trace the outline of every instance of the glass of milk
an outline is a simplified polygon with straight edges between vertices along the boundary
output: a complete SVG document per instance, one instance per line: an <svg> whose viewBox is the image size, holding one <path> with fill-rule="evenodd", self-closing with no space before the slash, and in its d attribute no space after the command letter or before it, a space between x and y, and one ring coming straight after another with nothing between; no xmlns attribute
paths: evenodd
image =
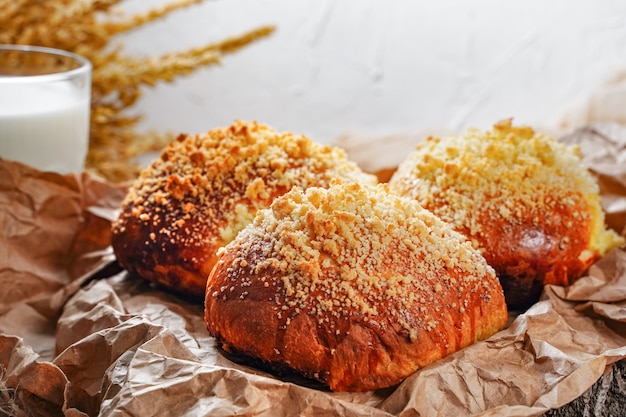
<svg viewBox="0 0 626 417"><path fill-rule="evenodd" d="M0 158L22 162L43 171L53 171L61 173L77 173L83 170L89 143L91 80L92 66L86 58L66 51L44 47L20 45L0 45Z"/></svg>

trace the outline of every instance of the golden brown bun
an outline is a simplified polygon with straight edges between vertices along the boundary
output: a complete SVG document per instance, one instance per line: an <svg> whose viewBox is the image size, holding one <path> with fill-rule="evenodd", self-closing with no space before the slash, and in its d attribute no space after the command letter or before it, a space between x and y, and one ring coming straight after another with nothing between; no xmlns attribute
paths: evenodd
<svg viewBox="0 0 626 417"><path fill-rule="evenodd" d="M258 211L256 219L221 251L221 256L207 283L205 318L208 330L226 350L249 356L278 369L288 368L321 382L336 391L364 391L393 386L418 369L476 341L490 336L506 325L507 311L502 290L493 270L464 237L413 201L389 193L385 185L370 186L344 183L333 185L328 189L310 188L306 192L296 189L275 200L270 209Z"/></svg>
<svg viewBox="0 0 626 417"><path fill-rule="evenodd" d="M495 125L492 131L469 130L466 135L426 139L400 166L389 182L390 191L415 199L473 241L499 276L510 308L523 309L536 302L545 284L568 285L583 274L593 262L624 241L615 232L605 230L603 212L600 205L597 185L581 161L578 149L564 145L547 136L535 133L530 127L513 127L510 119Z"/></svg>
<svg viewBox="0 0 626 417"><path fill-rule="evenodd" d="M182 135L164 149L160 157L141 173L123 202L120 216L113 226L112 244L119 263L128 270L146 279L171 288L177 291L203 297L207 278L216 260L216 251L229 242L252 220L257 210L268 206L274 198L288 191L293 187L327 186L334 179L375 183L375 177L363 173L354 163L347 161L345 153L339 149L314 143L305 136L278 132L262 124L237 121L231 126L196 135Z"/></svg>

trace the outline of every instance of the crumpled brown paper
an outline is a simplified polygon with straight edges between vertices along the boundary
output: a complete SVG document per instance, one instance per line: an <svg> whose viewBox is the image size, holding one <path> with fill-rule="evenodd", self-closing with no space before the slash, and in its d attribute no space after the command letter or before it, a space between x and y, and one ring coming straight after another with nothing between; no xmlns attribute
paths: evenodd
<svg viewBox="0 0 626 417"><path fill-rule="evenodd" d="M616 249L593 266L587 275L568 288L548 286L541 301L516 318L505 330L416 372L396 388L366 393L332 393L291 376L276 376L220 352L204 326L201 303L171 294L119 269L109 246L109 225L126 190L88 176L65 176L39 172L19 164L0 160L0 415L71 416L165 415L318 416L429 416L440 415L535 416L572 401L590 388L614 362L626 358L626 249ZM626 127L611 125L595 125L580 129L563 139L581 145L591 170L603 182L603 201L613 227L622 231L626 214Z"/></svg>

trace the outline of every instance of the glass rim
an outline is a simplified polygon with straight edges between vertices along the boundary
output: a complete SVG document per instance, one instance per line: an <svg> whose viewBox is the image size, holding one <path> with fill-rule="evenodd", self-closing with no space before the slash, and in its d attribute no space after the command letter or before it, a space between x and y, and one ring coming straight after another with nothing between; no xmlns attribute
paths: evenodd
<svg viewBox="0 0 626 417"><path fill-rule="evenodd" d="M15 82L22 82L63 80L84 74L90 74L92 67L91 62L86 58L78 54L65 50L49 47L31 45L15 44L0 44L0 53L4 51L25 52L23 53L33 52L51 55L60 56L74 60L80 64L75 68L55 73L28 75L4 75L0 74L0 84L4 81Z"/></svg>

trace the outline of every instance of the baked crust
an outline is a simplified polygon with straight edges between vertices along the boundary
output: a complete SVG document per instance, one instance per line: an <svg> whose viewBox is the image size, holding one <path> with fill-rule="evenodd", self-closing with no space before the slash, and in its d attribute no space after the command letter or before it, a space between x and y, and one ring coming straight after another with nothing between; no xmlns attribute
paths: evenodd
<svg viewBox="0 0 626 417"><path fill-rule="evenodd" d="M506 325L507 311L502 290L493 270L464 237L413 201L389 193L385 185L371 186L345 183L333 185L328 189L310 188L305 192L295 189L275 200L269 209L259 211L254 221L220 252L221 256L207 283L205 318L209 332L227 349L249 356L279 369L288 368L326 384L333 391L367 391L393 386L418 369L476 341L490 336Z"/></svg>
<svg viewBox="0 0 626 417"><path fill-rule="evenodd" d="M345 153L337 148L317 144L305 136L278 132L267 126L253 122L236 121L233 125L197 135L181 135L164 149L159 157L143 171L131 187L123 203L119 217L113 224L112 246L119 263L127 270L151 281L183 293L203 298L207 278L216 261L216 251L229 242L251 221L259 208L268 207L273 199L295 187L328 186L333 180L375 182L376 177L364 173L353 163L347 160Z"/></svg>
<svg viewBox="0 0 626 417"><path fill-rule="evenodd" d="M389 181L389 187L395 193L413 198L469 238L494 268L502 284L509 307L513 309L524 309L537 301L545 284L568 285L581 276L593 262L624 241L616 233L605 228L597 184L582 163L578 148L565 146L548 136L535 133L530 127L513 127L510 119L495 125L492 131L469 130L466 135L427 139L402 163Z"/></svg>

